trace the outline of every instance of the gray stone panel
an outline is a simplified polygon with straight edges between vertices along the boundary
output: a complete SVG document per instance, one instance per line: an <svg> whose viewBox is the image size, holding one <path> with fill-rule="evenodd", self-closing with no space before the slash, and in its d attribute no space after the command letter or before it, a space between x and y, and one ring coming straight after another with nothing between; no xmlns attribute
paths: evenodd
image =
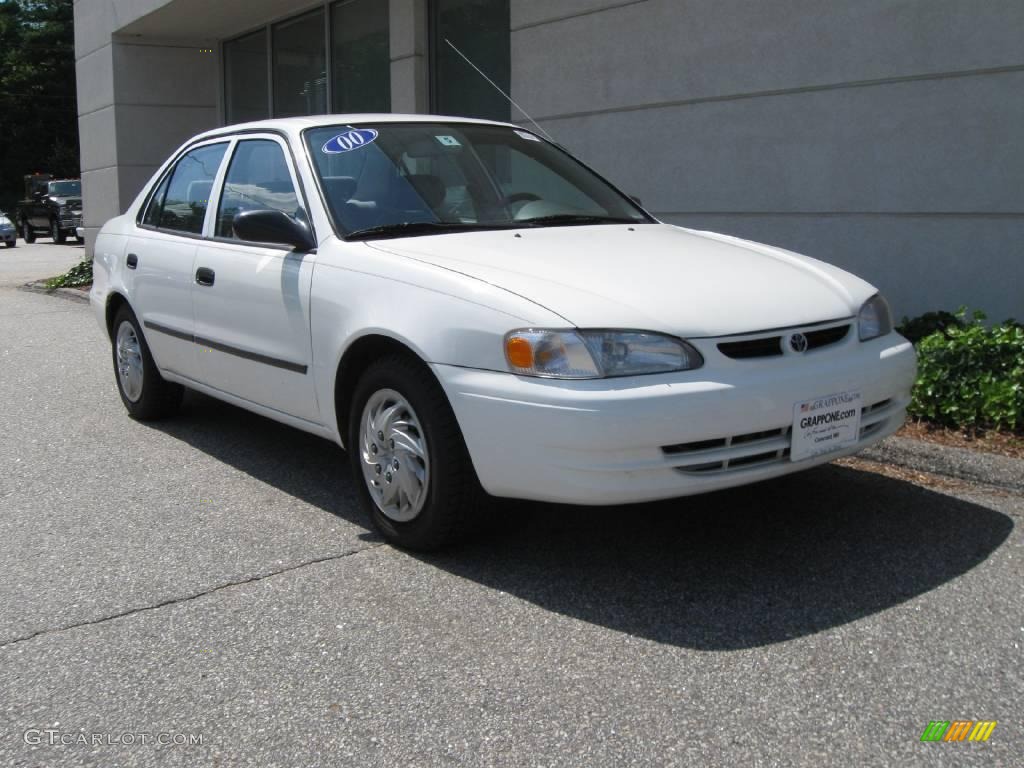
<svg viewBox="0 0 1024 768"><path fill-rule="evenodd" d="M826 261L853 272L879 287L891 303L896 319L939 309L953 311L962 305L984 310L992 320L1001 321L1011 316L1024 321L1024 216L1013 217L987 216L833 216L693 215L663 217L672 223L693 228L722 232L790 249Z"/></svg>
<svg viewBox="0 0 1024 768"><path fill-rule="evenodd" d="M216 107L175 107L136 105L118 105L117 110L118 148L117 159L118 165L137 165L152 166L160 164L187 139L200 132L216 127L219 121Z"/></svg>
<svg viewBox="0 0 1024 768"><path fill-rule="evenodd" d="M1024 4L1017 0L895 0L864 0L824 3L819 0L650 0L512 32L512 95L537 117L652 103L938 73L1024 65ZM565 5L546 3L549 15ZM524 17L521 9L513 11L513 19ZM598 3L572 3L588 9Z"/></svg>
<svg viewBox="0 0 1024 768"><path fill-rule="evenodd" d="M76 61L76 85L78 114L84 115L112 104L114 99L112 46L107 45Z"/></svg>
<svg viewBox="0 0 1024 768"><path fill-rule="evenodd" d="M113 64L116 74L118 103L193 106L216 105L219 74L218 60L214 54L202 52L203 44L197 40L194 44L184 43L172 46L117 43L114 47Z"/></svg>
<svg viewBox="0 0 1024 768"><path fill-rule="evenodd" d="M1007 98L1009 94L1024 92L1024 71L738 100L548 121L544 128L631 193L640 195L652 210L671 212L955 212L1024 213L1024 152L1020 139L1024 118L1024 99Z"/></svg>

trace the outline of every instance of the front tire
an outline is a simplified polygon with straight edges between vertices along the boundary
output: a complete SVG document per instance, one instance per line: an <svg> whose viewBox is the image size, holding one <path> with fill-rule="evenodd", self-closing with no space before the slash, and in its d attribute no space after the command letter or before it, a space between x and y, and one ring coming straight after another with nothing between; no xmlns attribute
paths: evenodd
<svg viewBox="0 0 1024 768"><path fill-rule="evenodd" d="M5 244L7 248L15 248L16 246L16 241L11 240L13 241L7 241Z"/></svg>
<svg viewBox="0 0 1024 768"><path fill-rule="evenodd" d="M112 355L116 382L120 396L131 418L141 421L157 420L173 415L177 410L183 394L183 386L167 381L159 374L136 317L128 305L123 305L116 313L113 326Z"/></svg>
<svg viewBox="0 0 1024 768"><path fill-rule="evenodd" d="M35 243L36 237L34 231L28 221L23 221L22 226L22 232L23 238L27 245Z"/></svg>
<svg viewBox="0 0 1024 768"><path fill-rule="evenodd" d="M439 549L465 536L471 528L470 521L479 518L483 494L451 406L433 374L422 362L406 355L390 355L371 364L358 381L351 404L346 445L358 496L375 529L390 543L409 550L426 551Z"/></svg>
<svg viewBox="0 0 1024 768"><path fill-rule="evenodd" d="M64 233L60 228L59 223L55 218L51 222L50 229L51 237L54 243L63 245L66 241L66 237Z"/></svg>

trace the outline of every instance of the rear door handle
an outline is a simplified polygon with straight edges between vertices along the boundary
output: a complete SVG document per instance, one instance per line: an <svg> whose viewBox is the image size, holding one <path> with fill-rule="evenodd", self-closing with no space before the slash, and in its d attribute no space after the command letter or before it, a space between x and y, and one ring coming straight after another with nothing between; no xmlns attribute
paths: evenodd
<svg viewBox="0 0 1024 768"><path fill-rule="evenodd" d="M138 262L138 258L136 254L132 253L127 255L126 263L128 268L133 270L137 268Z"/></svg>
<svg viewBox="0 0 1024 768"><path fill-rule="evenodd" d="M205 286L213 286L215 281L215 272L211 269L205 267L201 267L197 269L195 276L195 281L198 285Z"/></svg>

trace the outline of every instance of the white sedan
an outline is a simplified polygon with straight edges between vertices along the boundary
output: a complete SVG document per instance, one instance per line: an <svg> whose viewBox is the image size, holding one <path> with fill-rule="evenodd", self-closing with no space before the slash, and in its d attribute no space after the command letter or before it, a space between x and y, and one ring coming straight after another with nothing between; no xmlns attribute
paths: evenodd
<svg viewBox="0 0 1024 768"><path fill-rule="evenodd" d="M477 120L409 115L338 115L258 122L206 132L185 143L159 170L125 214L106 223L96 240L92 306L112 343L116 385L131 417L150 420L174 413L186 386L346 446L358 492L375 526L392 543L421 550L441 546L470 526L486 495L594 505L646 501L694 494L771 478L852 454L896 431L904 421L915 372L914 349L893 330L888 304L870 284L835 267L779 248L660 223L627 196L557 146L518 126Z"/></svg>

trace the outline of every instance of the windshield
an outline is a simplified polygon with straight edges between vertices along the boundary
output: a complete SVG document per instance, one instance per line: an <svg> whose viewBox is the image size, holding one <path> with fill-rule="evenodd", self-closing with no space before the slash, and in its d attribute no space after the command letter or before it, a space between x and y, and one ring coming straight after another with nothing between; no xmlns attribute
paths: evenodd
<svg viewBox="0 0 1024 768"><path fill-rule="evenodd" d="M329 209L342 234L412 235L469 229L614 223L647 223L652 221L629 199L564 152L526 131L500 126L454 123L384 123L365 125L342 125L306 130L305 137Z"/></svg>
<svg viewBox="0 0 1024 768"><path fill-rule="evenodd" d="M65 197L70 196L81 196L81 185L80 181L59 181L49 183L49 194L52 195Z"/></svg>

